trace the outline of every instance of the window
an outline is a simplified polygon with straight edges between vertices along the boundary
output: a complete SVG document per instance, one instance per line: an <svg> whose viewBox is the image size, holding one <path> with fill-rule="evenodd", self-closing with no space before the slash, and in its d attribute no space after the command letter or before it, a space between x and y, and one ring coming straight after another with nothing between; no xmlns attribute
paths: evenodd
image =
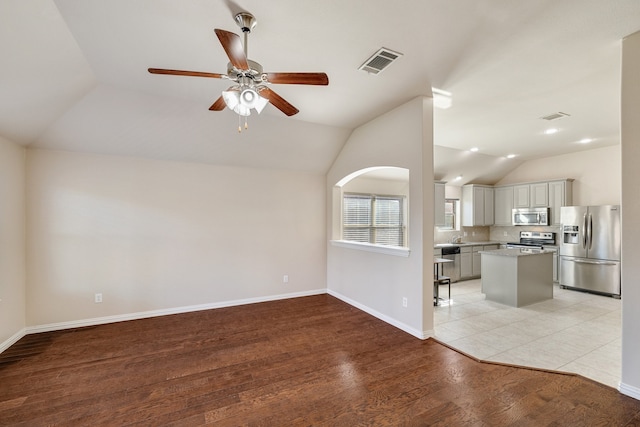
<svg viewBox="0 0 640 427"><path fill-rule="evenodd" d="M405 198L401 196L388 196L345 193L343 203L343 240L390 246L405 247L405 232L404 209Z"/></svg>
<svg viewBox="0 0 640 427"><path fill-rule="evenodd" d="M458 206L459 201L456 199L445 199L445 222L444 226L437 227L441 230L457 230L456 217Z"/></svg>

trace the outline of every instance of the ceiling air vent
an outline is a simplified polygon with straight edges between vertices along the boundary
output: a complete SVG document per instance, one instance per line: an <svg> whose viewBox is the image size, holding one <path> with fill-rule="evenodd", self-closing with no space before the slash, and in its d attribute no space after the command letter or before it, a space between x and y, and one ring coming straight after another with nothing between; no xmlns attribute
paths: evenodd
<svg viewBox="0 0 640 427"><path fill-rule="evenodd" d="M556 120L561 118L570 116L570 114L565 113L561 112L557 112L543 117L541 117L541 119L549 121Z"/></svg>
<svg viewBox="0 0 640 427"><path fill-rule="evenodd" d="M363 70L369 73L373 74L377 74L381 72L393 62L400 57L404 55L385 48L382 48L379 50L359 67L359 70Z"/></svg>

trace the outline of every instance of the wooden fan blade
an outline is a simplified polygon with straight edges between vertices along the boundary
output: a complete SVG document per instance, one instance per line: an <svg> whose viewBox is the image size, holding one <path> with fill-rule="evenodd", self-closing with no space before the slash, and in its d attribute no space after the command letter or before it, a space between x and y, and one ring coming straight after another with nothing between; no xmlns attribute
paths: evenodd
<svg viewBox="0 0 640 427"><path fill-rule="evenodd" d="M226 106L226 104L222 96L220 96L211 106L209 109L209 110L214 111L219 111L224 110L224 109Z"/></svg>
<svg viewBox="0 0 640 427"><path fill-rule="evenodd" d="M283 98L269 88L265 87L259 91L259 95L269 100L269 102L288 116L296 115L299 111L298 109L289 103Z"/></svg>
<svg viewBox="0 0 640 427"><path fill-rule="evenodd" d="M193 71L177 70L165 69L153 68L149 68L147 72L154 74L180 75L185 76L206 77L211 78L221 78L228 76L216 73L201 72Z"/></svg>
<svg viewBox="0 0 640 427"><path fill-rule="evenodd" d="M239 70L249 70L249 66L247 60L241 40L237 34L219 29L215 29L215 32L218 37L220 42L233 66Z"/></svg>
<svg viewBox="0 0 640 427"><path fill-rule="evenodd" d="M273 73L266 73L267 79L270 83L279 84L292 84L315 85L328 85L329 81L326 73L319 73L311 72L309 73L279 72Z"/></svg>

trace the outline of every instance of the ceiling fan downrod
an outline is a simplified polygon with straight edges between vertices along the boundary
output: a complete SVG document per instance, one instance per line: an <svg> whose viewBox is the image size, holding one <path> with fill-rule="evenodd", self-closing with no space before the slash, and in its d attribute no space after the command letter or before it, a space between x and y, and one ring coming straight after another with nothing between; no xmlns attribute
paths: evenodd
<svg viewBox="0 0 640 427"><path fill-rule="evenodd" d="M248 36L253 28L257 25L257 21L255 17L251 14L247 12L241 12L235 15L235 21L242 31L244 36L244 52L246 57L248 58Z"/></svg>

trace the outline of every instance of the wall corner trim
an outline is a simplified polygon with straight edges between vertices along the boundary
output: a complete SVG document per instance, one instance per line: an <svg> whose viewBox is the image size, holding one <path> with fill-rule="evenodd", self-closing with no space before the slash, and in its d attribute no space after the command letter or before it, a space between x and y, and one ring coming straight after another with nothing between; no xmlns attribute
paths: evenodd
<svg viewBox="0 0 640 427"><path fill-rule="evenodd" d="M22 338L27 335L27 331L25 327L23 329L17 332L12 336L0 344L0 353L4 352L6 350Z"/></svg>
<svg viewBox="0 0 640 427"><path fill-rule="evenodd" d="M622 394L626 395L635 399L640 400L640 388L625 384L621 382L620 383L618 389Z"/></svg>
<svg viewBox="0 0 640 427"><path fill-rule="evenodd" d="M420 331L406 324L379 312L373 309L347 297L335 291L328 289L326 293L337 298L348 304L353 306L407 333L423 340L430 337L430 331Z"/></svg>

